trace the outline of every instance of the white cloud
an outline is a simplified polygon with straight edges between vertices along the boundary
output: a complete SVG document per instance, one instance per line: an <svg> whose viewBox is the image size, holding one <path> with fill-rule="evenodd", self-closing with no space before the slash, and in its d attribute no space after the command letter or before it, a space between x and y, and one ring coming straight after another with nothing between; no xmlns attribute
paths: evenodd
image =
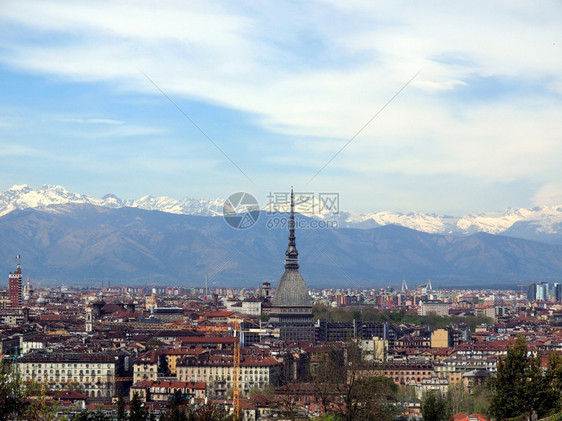
<svg viewBox="0 0 562 421"><path fill-rule="evenodd" d="M39 151L26 145L19 144L18 142L8 143L10 142L4 142L0 144L0 156L24 156L35 155L35 156L39 155Z"/></svg>
<svg viewBox="0 0 562 421"><path fill-rule="evenodd" d="M90 124L100 124L115 125L119 125L124 123L123 121L111 119L103 118L63 118L59 119L59 121L67 123Z"/></svg>
<svg viewBox="0 0 562 421"><path fill-rule="evenodd" d="M557 206L562 205L562 183L558 182L559 183L553 183L547 184L541 187L537 193L533 197L535 205L540 206Z"/></svg>
<svg viewBox="0 0 562 421"><path fill-rule="evenodd" d="M558 22L562 6L558 1L529 2L424 2L322 1L305 4L265 2L258 6L223 3L164 1L156 3L130 1L85 3L62 1L4 2L0 19L11 26L1 33L0 60L13 68L78 81L102 81L119 90L160 95L138 70L145 72L171 97L195 99L252 113L256 122L271 131L291 136L292 154L258 157L268 162L300 164L314 173L420 68L420 76L333 161L322 176L328 178L331 171L369 178L399 173L416 177L449 174L464 177L481 177L501 183L524 177L542 184L562 175L558 160L561 155L559 124L562 106L557 96L562 92L562 53L562 28ZM107 136L162 134L158 129L133 128L119 120L86 117L79 122L110 126ZM505 81L510 91L507 96L495 95L497 81ZM487 78L491 86L478 87Z"/></svg>

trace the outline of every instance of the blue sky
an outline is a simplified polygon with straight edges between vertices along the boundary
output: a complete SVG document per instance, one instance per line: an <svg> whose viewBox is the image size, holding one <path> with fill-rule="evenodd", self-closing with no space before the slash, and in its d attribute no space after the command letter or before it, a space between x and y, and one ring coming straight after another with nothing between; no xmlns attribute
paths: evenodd
<svg viewBox="0 0 562 421"><path fill-rule="evenodd" d="M562 204L562 4L558 1L527 2L499 1L447 2L384 1L238 2L131 1L3 1L0 5L0 190L5 190L15 184L61 185L72 191L99 197L111 192L126 200L148 194L175 197L224 198L236 191L250 191L263 203L269 191L285 191L293 184L298 191L340 192L341 209L359 212L418 211L457 215L475 211ZM419 71L417 77L312 181L313 175ZM202 134L143 74L148 75L206 135ZM240 172L206 137L210 138L244 172Z"/></svg>

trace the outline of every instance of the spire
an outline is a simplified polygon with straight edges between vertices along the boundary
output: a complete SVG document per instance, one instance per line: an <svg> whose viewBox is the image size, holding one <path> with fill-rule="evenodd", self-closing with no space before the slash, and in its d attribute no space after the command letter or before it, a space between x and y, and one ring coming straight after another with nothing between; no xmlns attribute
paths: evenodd
<svg viewBox="0 0 562 421"><path fill-rule="evenodd" d="M288 248L286 252L285 269L299 270L298 256L298 252L296 248L295 226L294 215L294 198L293 189L291 186L291 202L290 209L289 232L289 237Z"/></svg>

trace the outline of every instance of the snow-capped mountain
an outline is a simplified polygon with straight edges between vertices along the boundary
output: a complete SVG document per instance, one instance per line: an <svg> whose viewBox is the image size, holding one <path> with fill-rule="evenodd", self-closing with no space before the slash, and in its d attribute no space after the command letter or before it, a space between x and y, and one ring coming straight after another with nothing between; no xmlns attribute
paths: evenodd
<svg viewBox="0 0 562 421"><path fill-rule="evenodd" d="M562 235L562 206L548 207L544 206L531 209L517 208L510 208L503 212L473 212L461 217L443 216L413 212L407 214L387 212L382 212L358 215L358 214L343 212L341 216L341 226L352 227L369 227L394 224L428 233L437 234L467 235L479 232L483 232L491 234L508 234L512 236L530 239L537 239L546 240L545 236Z"/></svg>
<svg viewBox="0 0 562 421"><path fill-rule="evenodd" d="M439 234L465 235L480 232L509 235L515 237L550 241L553 237L562 238L562 206L540 207L531 209L515 208L500 212L474 212L461 217L445 216L415 212L405 213L381 212L362 214L344 211L334 214L332 209L323 209L320 204L303 201L297 202L296 211L304 215L320 219L337 221L339 227L369 228L387 225L397 225L428 233ZM83 203L112 208L131 207L147 210L155 210L177 214L208 216L220 216L223 211L224 199L202 199L184 198L179 200L167 197L144 196L137 200L123 200L110 193L100 199L69 192L64 187L46 185L36 190L27 185L16 185L8 190L0 193L0 217L16 209L34 208L49 209L50 205L56 205L72 203ZM284 212L289 210L289 205L275 205L275 211ZM271 211L267 206L264 210Z"/></svg>
<svg viewBox="0 0 562 421"><path fill-rule="evenodd" d="M69 192L64 188L60 186L55 186L45 185L39 189L35 190L28 185L14 185L12 188L0 194L0 216L8 213L16 209L36 208L43 209L51 205L74 203L86 203L113 208L120 207L124 205L122 201L113 195L108 195L101 199L96 199L83 195Z"/></svg>
<svg viewBox="0 0 562 421"><path fill-rule="evenodd" d="M49 209L49 206L73 203L82 204L82 203L111 208L134 207L146 210L157 210L170 213L209 216L222 215L224 199L196 199L186 198L179 200L163 197L144 196L137 200L123 200L112 194L108 194L100 199L80 194L68 192L64 187L47 185L35 190L27 185L16 185L6 191L0 193L0 217L16 209L36 208L41 209Z"/></svg>

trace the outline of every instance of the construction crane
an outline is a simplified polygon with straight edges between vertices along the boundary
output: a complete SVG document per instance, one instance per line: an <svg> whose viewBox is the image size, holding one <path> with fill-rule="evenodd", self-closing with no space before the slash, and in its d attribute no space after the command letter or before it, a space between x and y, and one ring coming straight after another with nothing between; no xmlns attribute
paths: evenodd
<svg viewBox="0 0 562 421"><path fill-rule="evenodd" d="M240 419L240 404L239 399L240 377L241 351L239 333L254 333L254 331L248 330L241 330L240 325L240 320L254 325L261 329L261 326L249 320L243 319L235 315L234 322L234 339L235 337L234 346L233 371L234 382L233 383L233 415L236 420ZM274 331L263 329L265 333L267 331L274 333Z"/></svg>
<svg viewBox="0 0 562 421"><path fill-rule="evenodd" d="M235 340L234 342L233 375L234 379L233 386L233 413L236 420L238 420L240 415L239 390L240 363L240 341L238 336L237 336L240 332L240 324L238 318L239 317L235 317L234 328L234 336Z"/></svg>

